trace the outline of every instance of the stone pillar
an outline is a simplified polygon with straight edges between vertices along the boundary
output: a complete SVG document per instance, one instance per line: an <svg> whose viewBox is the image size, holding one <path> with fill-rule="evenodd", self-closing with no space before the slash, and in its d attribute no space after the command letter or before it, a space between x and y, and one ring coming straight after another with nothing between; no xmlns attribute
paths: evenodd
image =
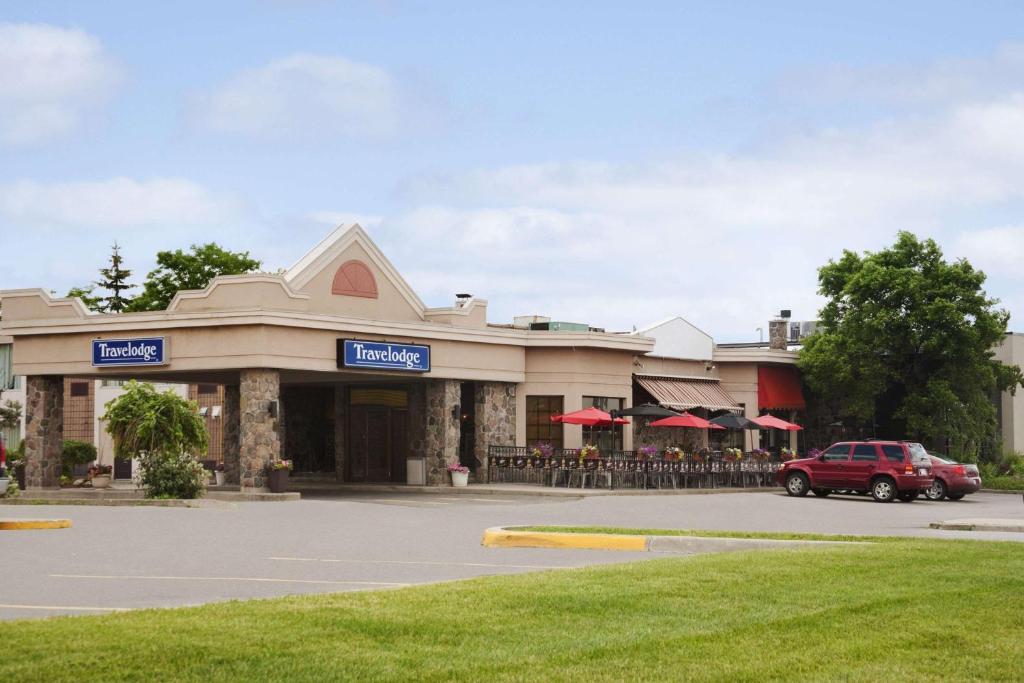
<svg viewBox="0 0 1024 683"><path fill-rule="evenodd" d="M426 459L427 485L442 485L449 481L447 465L459 463L459 448L460 436L458 416L453 416L453 408L459 404L461 396L460 382L456 380L438 379L429 381L426 387L425 415L426 429L424 449Z"/></svg>
<svg viewBox="0 0 1024 683"><path fill-rule="evenodd" d="M338 481L345 481L346 436L348 427L347 420L347 396L344 385L336 384L334 390L333 416L334 422L333 426L334 436L335 464L336 477Z"/></svg>
<svg viewBox="0 0 1024 683"><path fill-rule="evenodd" d="M240 387L236 385L225 385L224 390L223 427L223 457L226 483L238 485L240 481L239 464L240 442Z"/></svg>
<svg viewBox="0 0 1024 683"><path fill-rule="evenodd" d="M24 435L26 463L25 469L26 487L32 489L59 488L61 471L61 456L63 440L63 420L64 378L60 376L28 376L26 380L25 437Z"/></svg>
<svg viewBox="0 0 1024 683"><path fill-rule="evenodd" d="M475 386L475 439L476 481L484 482L488 473L488 446L493 445L515 446L516 437L516 384L501 382L477 382Z"/></svg>
<svg viewBox="0 0 1024 683"><path fill-rule="evenodd" d="M239 466L242 491L256 491L265 489L267 464L281 457L279 434L276 419L271 416L270 405L272 401L277 401L280 407L280 382L278 369L252 369L241 371L240 390L240 437Z"/></svg>

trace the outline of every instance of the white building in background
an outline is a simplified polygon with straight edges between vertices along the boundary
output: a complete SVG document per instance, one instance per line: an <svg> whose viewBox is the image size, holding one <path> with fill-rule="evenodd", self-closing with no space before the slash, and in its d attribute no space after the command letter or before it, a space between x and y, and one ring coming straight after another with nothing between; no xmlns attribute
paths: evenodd
<svg viewBox="0 0 1024 683"><path fill-rule="evenodd" d="M1004 451L1024 452L1024 388L1018 387L1015 395L1008 391L1003 392L995 401L998 422ZM1024 333L1008 333L1001 344L995 350L995 358L1007 364L1015 364L1024 368Z"/></svg>

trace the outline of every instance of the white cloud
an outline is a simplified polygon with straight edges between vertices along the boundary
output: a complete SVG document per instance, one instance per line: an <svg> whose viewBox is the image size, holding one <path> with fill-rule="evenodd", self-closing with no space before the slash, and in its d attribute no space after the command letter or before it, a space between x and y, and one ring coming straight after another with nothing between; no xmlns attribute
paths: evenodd
<svg viewBox="0 0 1024 683"><path fill-rule="evenodd" d="M216 223L238 215L237 201L220 196L189 180L173 178L146 180L142 181L123 177L100 181L85 181L45 184L32 181L20 181L0 186L0 217L8 224L36 228L83 228L87 227L144 228L176 227Z"/></svg>
<svg viewBox="0 0 1024 683"><path fill-rule="evenodd" d="M781 139L748 154L688 157L648 164L576 162L510 166L445 177L422 178L408 184L407 197L412 207L399 215L385 217L379 230L424 296L447 300L452 292L463 289L490 299L493 319L506 320L519 313L550 314L620 329L681 313L723 339L753 339L769 314L791 307L798 318L813 318L819 305L816 269L845 249L877 249L893 242L896 232L905 228L955 246L948 256L966 255L994 272L1016 268L1024 261L1024 230L1012 228L965 234L958 220L989 207L1024 206L1024 97L1010 92L997 100L957 103L930 116L892 119L859 129L831 130ZM988 289L1013 309L1021 303L1004 291L1007 283L993 278Z"/></svg>
<svg viewBox="0 0 1024 683"><path fill-rule="evenodd" d="M955 255L965 257L975 266L985 271L988 275L1024 281L1024 226L1007 226L1003 227L977 230L960 234L953 243L950 252Z"/></svg>
<svg viewBox="0 0 1024 683"><path fill-rule="evenodd" d="M100 41L84 31L41 24L22 24L0 23L0 143L8 145L23 145L42 142L71 132L78 128L87 114L107 100L120 79L120 69L104 51Z"/></svg>
<svg viewBox="0 0 1024 683"><path fill-rule="evenodd" d="M326 135L349 137L388 137L396 131L398 122L398 96L394 79L385 69L372 65L357 63L341 57L300 53L274 61L263 67L242 72L213 91L196 97L193 103L192 116L195 124L210 130L283 140L310 139Z"/></svg>

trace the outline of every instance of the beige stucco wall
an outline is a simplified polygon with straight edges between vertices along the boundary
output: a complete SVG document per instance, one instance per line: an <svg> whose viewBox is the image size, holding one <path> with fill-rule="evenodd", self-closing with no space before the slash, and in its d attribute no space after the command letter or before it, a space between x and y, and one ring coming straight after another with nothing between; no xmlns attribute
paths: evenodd
<svg viewBox="0 0 1024 683"><path fill-rule="evenodd" d="M622 398L624 407L632 406L632 355L620 352L591 349L574 349L570 347L554 349L530 348L526 355L526 379L516 388L517 416L526 416L526 396L531 395L563 395L563 411L570 412L583 408L583 396ZM564 447L577 448L582 446L582 427L575 425L564 425ZM516 444L526 445L526 419L516 419ZM628 450L633 446L632 429L624 430L623 447Z"/></svg>

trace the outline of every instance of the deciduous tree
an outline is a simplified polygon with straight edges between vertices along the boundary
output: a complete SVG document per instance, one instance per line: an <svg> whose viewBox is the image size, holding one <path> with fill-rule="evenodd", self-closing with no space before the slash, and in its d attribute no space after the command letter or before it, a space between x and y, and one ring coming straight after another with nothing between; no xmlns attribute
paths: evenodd
<svg viewBox="0 0 1024 683"><path fill-rule="evenodd" d="M798 362L813 393L827 402L835 416L848 422L876 425L879 437L916 439L934 447L949 447L956 456L969 457L996 440L996 421L992 395L1024 383L1020 367L1001 363L993 357L993 349L1005 337L1009 314L984 292L985 275L965 260L946 262L938 245L931 239L921 240L909 232L900 232L894 245L879 252L859 254L850 251L819 269L819 292L829 300L820 313L819 331L806 340Z"/></svg>
<svg viewBox="0 0 1024 683"><path fill-rule="evenodd" d="M135 298L127 311L165 310L178 290L203 289L218 275L241 274L254 271L261 267L261 262L250 257L249 252L231 252L214 243L202 245L192 245L189 253L181 250L158 252L157 257L158 267L149 273L142 293Z"/></svg>

